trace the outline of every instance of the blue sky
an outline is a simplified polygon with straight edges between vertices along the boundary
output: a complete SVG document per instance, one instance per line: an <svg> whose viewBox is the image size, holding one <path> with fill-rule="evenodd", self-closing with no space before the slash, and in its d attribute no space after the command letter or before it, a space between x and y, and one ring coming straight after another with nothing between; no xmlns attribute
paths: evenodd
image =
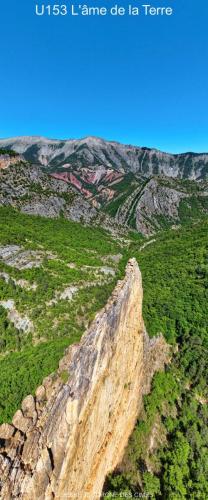
<svg viewBox="0 0 208 500"><path fill-rule="evenodd" d="M145 17L102 18L66 17L37 17L34 13L35 3L53 3L33 0L11 0L7 2L1 2L0 23L1 70L0 75L0 137L23 135L42 135L55 138L76 138L88 135L95 135L109 139L175 152L188 151L208 151L208 36L207 32L208 0L152 0L151 5L174 6L175 15L167 18ZM114 4L139 6L143 3L139 0L122 1L104 0L89 0L89 5L110 5ZM72 4L71 0L66 0L67 5Z"/></svg>

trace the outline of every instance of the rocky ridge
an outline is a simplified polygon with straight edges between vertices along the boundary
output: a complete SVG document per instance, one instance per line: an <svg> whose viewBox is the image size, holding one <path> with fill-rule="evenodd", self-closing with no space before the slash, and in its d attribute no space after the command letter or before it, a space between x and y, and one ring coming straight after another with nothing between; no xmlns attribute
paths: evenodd
<svg viewBox="0 0 208 500"><path fill-rule="evenodd" d="M77 222L81 222L87 224L101 225L105 228L116 234L126 232L119 227L115 220L108 215L98 211L91 200L89 201L73 186L60 179L54 178L43 171L40 165L32 165L22 161L11 165L0 172L0 206L10 205L29 215L37 215L50 218L56 218L62 216L67 219Z"/></svg>
<svg viewBox="0 0 208 500"><path fill-rule="evenodd" d="M6 167L0 173L0 204L11 204L25 213L57 218L61 215L68 219L89 224L100 224L107 229L116 233L128 231L128 227L138 231L145 235L151 235L165 227L178 226L188 218L196 221L208 214L208 189L207 179L208 170L207 155L195 155L191 153L184 155L167 155L154 150L125 146L95 138L88 138L78 141L52 141L41 138L16 138L13 143L9 139L2 142L6 147L10 146L21 152L26 161ZM146 155L139 162L140 154ZM26 163L29 159L37 164ZM157 166L153 165L153 158Z"/></svg>
<svg viewBox="0 0 208 500"><path fill-rule="evenodd" d="M21 209L22 212L32 214L48 217L57 217L63 214L67 218L77 221L81 220L88 222L92 220L96 215L96 210L84 199L75 191L63 181L54 179L44 173L40 167L35 165L29 165L24 162L18 165L14 165L0 173L0 205L10 205Z"/></svg>
<svg viewBox="0 0 208 500"><path fill-rule="evenodd" d="M148 176L162 174L169 177L188 178L192 180L198 180L206 177L208 173L208 153L197 154L193 153L175 154L164 153L155 149L126 145L113 141L109 141L95 137L86 137L82 139L60 140L47 139L42 137L29 136L4 139L0 139L0 147L5 148L11 148L18 153L23 155L25 159L51 168L61 166L68 168L101 166L122 172L130 171L134 173L139 173Z"/></svg>
<svg viewBox="0 0 208 500"><path fill-rule="evenodd" d="M208 211L208 186L206 181L198 183L194 183L190 181L180 181L176 179L172 179L162 176L155 176L145 181L142 185L135 189L130 194L119 207L115 217L118 224L132 227L144 235L149 236L164 228L171 227L176 228L183 224L185 217L197 220L207 215Z"/></svg>
<svg viewBox="0 0 208 500"><path fill-rule="evenodd" d="M26 500L61 499L70 495L85 500L94 500L100 497L106 475L115 468L121 459L130 434L142 404L142 395L149 391L151 378L155 370L161 369L168 360L168 348L162 337L149 340L142 320L142 288L141 275L136 261L132 259L128 263L124 280L119 282L106 306L96 317L91 326L86 332L80 343L72 346L67 350L64 358L60 361L58 373L51 375L44 380L41 386L37 388L35 396L29 395L23 400L21 410L17 411L13 418L12 424L3 424L0 428L0 476L1 498L8 499L22 498Z"/></svg>

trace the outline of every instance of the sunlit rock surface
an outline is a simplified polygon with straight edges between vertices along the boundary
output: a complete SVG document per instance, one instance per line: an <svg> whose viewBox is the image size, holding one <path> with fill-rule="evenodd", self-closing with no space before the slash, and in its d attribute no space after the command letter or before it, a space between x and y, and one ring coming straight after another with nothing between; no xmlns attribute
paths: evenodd
<svg viewBox="0 0 208 500"><path fill-rule="evenodd" d="M0 474L1 498L6 499L18 498L32 500L74 498L93 500L100 497L106 475L115 468L121 459L141 407L142 395L149 391L151 378L155 370L162 368L168 357L168 348L161 336L150 341L144 327L142 316L142 284L141 275L136 261L132 259L128 263L124 280L119 282L105 308L98 314L79 344L71 346L67 351L65 357L60 361L58 373L46 378L37 390L35 396L29 396L23 401L21 409L16 412L11 426L1 425L0 430L1 451L0 456Z"/></svg>

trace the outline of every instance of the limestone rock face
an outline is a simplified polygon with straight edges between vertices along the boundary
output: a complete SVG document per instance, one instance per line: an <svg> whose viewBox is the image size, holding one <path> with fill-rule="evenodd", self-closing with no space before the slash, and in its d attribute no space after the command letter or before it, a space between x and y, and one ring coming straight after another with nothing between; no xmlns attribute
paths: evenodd
<svg viewBox="0 0 208 500"><path fill-rule="evenodd" d="M13 436L14 432L14 429L12 425L8 424L2 424L0 427L0 439L9 439Z"/></svg>
<svg viewBox="0 0 208 500"><path fill-rule="evenodd" d="M22 162L11 168L4 169L0 169L0 206L10 205L19 208L23 213L39 215L50 218L59 217L61 213L67 218L76 221L82 220L88 222L97 216L97 210L71 187L61 180L53 178L48 175L37 165L32 165Z"/></svg>
<svg viewBox="0 0 208 500"><path fill-rule="evenodd" d="M22 162L22 158L20 155L14 154L15 155L7 154L1 154L0 152L0 171L2 168L2 170L19 163L21 160Z"/></svg>
<svg viewBox="0 0 208 500"><path fill-rule="evenodd" d="M11 148L28 160L34 163L38 163L45 167L64 165L65 168L72 165L77 168L82 167L90 167L88 175L91 175L94 182L98 181L103 169L115 169L119 172L130 171L136 173L141 173L149 176L157 174L161 174L171 177L186 178L199 180L206 177L208 172L208 153L197 154L193 153L175 154L170 154L154 149L129 145L125 145L114 141L107 141L101 138L88 136L82 139L60 140L47 139L43 137L28 136L30 137L17 137L0 140L0 148ZM96 167L97 173L94 178L92 171L94 165Z"/></svg>
<svg viewBox="0 0 208 500"><path fill-rule="evenodd" d="M34 500L74 498L81 500L94 500L100 497L106 475L115 468L120 461L140 410L143 394L149 390L151 378L155 369L161 369L166 361L168 354L167 347L162 337L150 341L145 331L142 316L142 286L141 275L135 259L128 262L125 279L119 282L105 308L98 314L79 344L71 346L60 363L58 373L44 379L41 387L37 389L35 397L29 396L22 402L22 408L14 417L11 431L1 426L0 477L1 496L4 500L20 498L26 500ZM62 371L68 372L68 381L63 383Z"/></svg>
<svg viewBox="0 0 208 500"><path fill-rule="evenodd" d="M0 206L11 206L17 208L22 212L29 215L37 215L49 218L56 218L62 215L66 219L87 224L93 224L101 226L107 229L114 234L125 234L126 230L118 226L114 219L103 213L99 213L96 207L96 201L87 196L85 200L85 193L79 193L75 186L66 182L62 179L53 177L47 173L43 168L38 165L32 165L25 162L21 162L6 169L0 169Z"/></svg>
<svg viewBox="0 0 208 500"><path fill-rule="evenodd" d="M178 211L181 200L191 197L187 193L180 191L179 187L175 188L168 186L162 185L161 180L155 178L150 180L141 195L136 208L136 226L138 231L142 232L142 234L149 235L154 234L156 228L160 229L160 225L158 221L158 216L163 216L173 221L179 220L179 215Z"/></svg>

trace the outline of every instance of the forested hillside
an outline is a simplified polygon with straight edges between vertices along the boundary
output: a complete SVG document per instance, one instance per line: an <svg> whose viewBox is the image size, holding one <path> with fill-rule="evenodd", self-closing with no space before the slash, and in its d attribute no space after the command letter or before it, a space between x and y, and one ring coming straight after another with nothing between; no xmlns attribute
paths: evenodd
<svg viewBox="0 0 208 500"><path fill-rule="evenodd" d="M143 313L146 327L150 337L162 333L171 347L172 359L165 372L155 374L150 395L145 397L143 411L136 425L121 465L107 480L105 487L107 498L118 498L124 493L130 497L139 494L151 494L154 499L208 499L207 428L208 419L207 362L208 337L207 328L208 274L208 224L206 219L192 225L163 231L147 240L135 232L129 233L128 237L113 236L102 229L91 227L59 218L55 220L22 214L13 208L1 207L0 213L0 422L9 421L25 396L34 391L43 378L56 369L66 346L78 341L96 313L106 302L118 278L122 276L126 262L131 257L136 257L142 272L144 292Z"/></svg>
<svg viewBox="0 0 208 500"><path fill-rule="evenodd" d="M80 224L60 219L53 220L21 214L12 208L2 207L0 211L0 422L9 421L24 397L35 390L45 377L56 369L66 347L71 344L78 341L98 310L105 304L123 268L121 243L112 239L103 229L84 227Z"/></svg>
<svg viewBox="0 0 208 500"><path fill-rule="evenodd" d="M137 423L120 469L107 480L106 489L109 493L107 498L120 498L120 492L126 493L130 497L140 493L152 494L151 498L176 500L187 499L208 499L208 456L207 452L208 438L207 424L208 420L207 358L208 336L207 304L208 300L208 241L207 237L208 223L204 223L176 232L166 232L141 251L137 251L136 244L134 251L142 271L144 291L144 317L148 333L152 335L162 332L167 340L173 347L172 361L165 373L156 374L153 382L151 394L145 397L143 414Z"/></svg>

